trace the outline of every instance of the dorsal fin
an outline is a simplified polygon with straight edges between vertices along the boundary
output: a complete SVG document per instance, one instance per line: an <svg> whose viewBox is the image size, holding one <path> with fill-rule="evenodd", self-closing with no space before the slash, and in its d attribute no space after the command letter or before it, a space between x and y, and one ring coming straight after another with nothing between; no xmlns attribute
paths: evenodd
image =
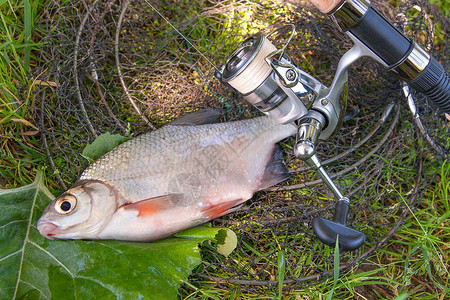
<svg viewBox="0 0 450 300"><path fill-rule="evenodd" d="M221 115L221 110L208 108L206 109L199 110L180 117L169 123L166 125L189 126L208 124L216 123Z"/></svg>

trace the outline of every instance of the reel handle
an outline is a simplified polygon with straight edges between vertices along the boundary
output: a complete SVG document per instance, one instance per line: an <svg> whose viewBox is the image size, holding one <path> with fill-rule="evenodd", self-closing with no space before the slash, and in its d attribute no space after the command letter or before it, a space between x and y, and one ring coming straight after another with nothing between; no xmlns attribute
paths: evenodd
<svg viewBox="0 0 450 300"><path fill-rule="evenodd" d="M321 242L327 245L332 246L336 243L336 239L339 234L339 247L344 250L354 250L362 246L365 241L365 234L347 226L347 218L349 210L349 199L342 194L324 169L320 161L316 152L316 144L320 135L323 124L326 120L321 113L312 110L300 120L297 137L297 144L294 150L296 156L304 161L314 169L319 174L323 181L332 192L337 200L335 208L335 212L333 220L328 220L321 217L314 217L312 223L313 230L315 234Z"/></svg>

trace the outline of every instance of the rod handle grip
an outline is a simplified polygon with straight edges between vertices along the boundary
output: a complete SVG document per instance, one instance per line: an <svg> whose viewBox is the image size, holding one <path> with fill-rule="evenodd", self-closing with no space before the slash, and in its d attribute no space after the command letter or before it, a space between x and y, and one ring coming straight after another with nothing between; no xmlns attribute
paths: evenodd
<svg viewBox="0 0 450 300"><path fill-rule="evenodd" d="M430 62L424 70L418 77L413 80L407 83L414 89L425 94L431 101L445 113L450 114L450 76L445 71L442 65L433 57L431 57Z"/></svg>

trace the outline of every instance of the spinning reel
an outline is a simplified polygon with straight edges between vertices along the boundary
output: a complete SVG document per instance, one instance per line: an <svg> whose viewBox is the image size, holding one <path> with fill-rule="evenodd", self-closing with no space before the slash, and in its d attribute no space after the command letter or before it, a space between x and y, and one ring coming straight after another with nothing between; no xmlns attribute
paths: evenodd
<svg viewBox="0 0 450 300"><path fill-rule="evenodd" d="M265 36L259 33L243 41L231 55L222 67L222 72L216 74L220 81L230 86L242 95L249 102L265 114L271 117L281 124L296 122L298 128L295 155L304 161L316 171L333 194L337 201L335 208L335 215L333 220L328 220L321 217L315 217L312 222L313 229L316 236L324 243L331 246L335 244L337 236L339 234L339 246L344 250L353 250L358 248L365 242L365 235L351 228L346 225L349 208L349 199L342 194L324 169L316 152L316 146L319 140L325 140L329 138L340 124L341 108L345 108L345 103L340 103L340 95L347 80L347 67L363 53L359 47L348 52L341 60L332 85L328 88L315 78L298 68L284 52L286 47L295 31L293 25L287 25L292 27L292 33L287 43L281 49L277 49L268 39L275 31Z"/></svg>

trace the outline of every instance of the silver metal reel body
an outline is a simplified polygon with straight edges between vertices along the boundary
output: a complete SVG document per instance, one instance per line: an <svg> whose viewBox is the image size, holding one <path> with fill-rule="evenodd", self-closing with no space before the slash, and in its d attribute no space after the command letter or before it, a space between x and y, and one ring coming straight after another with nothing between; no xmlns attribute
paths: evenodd
<svg viewBox="0 0 450 300"><path fill-rule="evenodd" d="M281 49L276 49L264 35L258 34L247 39L234 51L222 68L222 73L217 75L222 82L229 85L239 92L248 101L265 114L282 124L294 122L298 123L297 142L294 151L296 156L304 161L316 171L333 194L337 201L334 221L327 220L319 217L314 218L312 225L315 233L322 242L332 246L337 234L341 236L340 245L345 250L352 250L358 248L364 243L365 235L346 226L346 222L349 205L349 199L342 194L324 169L316 152L316 146L319 140L326 140L332 135L338 126L343 113L341 109L340 96L348 79L348 67L362 56L369 56L384 64L374 53L350 33L348 34L355 44L340 60L331 86L328 88L319 81L296 66L284 52L286 45Z"/></svg>
<svg viewBox="0 0 450 300"><path fill-rule="evenodd" d="M277 49L263 34L259 33L243 41L230 56L222 68L222 72L217 75L222 82L230 86L238 92L249 102L265 114L273 118L279 123L286 124L301 119L311 110L320 112L325 118L319 138L321 140L326 140L332 135L338 126L341 115L341 108L342 104L340 95L348 78L348 67L362 56L369 56L385 65L374 53L350 33L347 33L354 42L354 46L347 52L343 56L340 60L331 86L328 88L315 78L297 67L284 52L286 45L281 49Z"/></svg>
<svg viewBox="0 0 450 300"><path fill-rule="evenodd" d="M222 82L229 85L237 91L249 102L265 114L271 117L281 124L286 124L299 120L299 127L310 126L311 122L302 122L302 118L306 120L312 118L320 123L320 129L316 130L315 139L306 141L313 147L315 153L315 146L319 140L327 140L335 131L338 127L346 104L341 102L341 94L348 79L348 69L350 65L363 56L368 56L385 65L382 60L355 37L347 31L348 36L354 41L354 46L341 57L331 86L328 88L312 76L298 68L284 52L287 44L279 50L266 38L273 33L266 36L259 33L247 39L238 46L222 67L222 72L217 75ZM298 140L301 144L303 140L300 134Z"/></svg>

